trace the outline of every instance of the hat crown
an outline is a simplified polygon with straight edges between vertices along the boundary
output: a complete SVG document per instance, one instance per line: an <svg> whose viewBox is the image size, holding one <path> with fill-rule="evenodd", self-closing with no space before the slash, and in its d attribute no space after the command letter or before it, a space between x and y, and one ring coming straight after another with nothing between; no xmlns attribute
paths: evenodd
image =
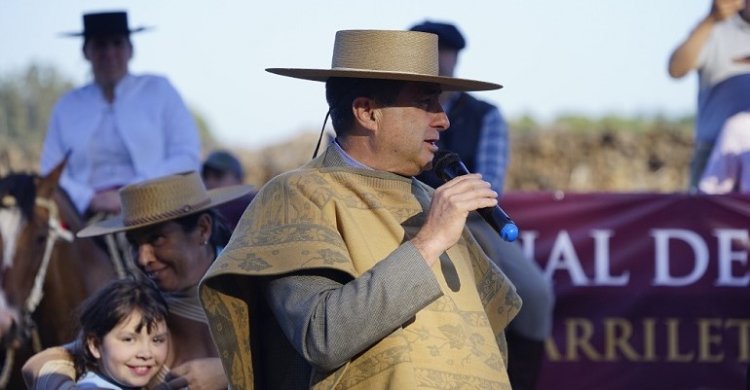
<svg viewBox="0 0 750 390"><path fill-rule="evenodd" d="M465 48L466 42L463 36L456 26L450 23L438 22L434 22L427 20L410 28L411 31L418 31L435 34L438 36L438 42L440 47L449 47L457 50L461 50Z"/></svg>
<svg viewBox="0 0 750 390"><path fill-rule="evenodd" d="M197 172L191 171L157 179L142 182L124 187L119 191L122 205L122 214L124 225L129 226L138 225L188 215L211 202L206 188Z"/></svg>
<svg viewBox="0 0 750 390"><path fill-rule="evenodd" d="M428 76L438 76L439 70L437 43L437 35L411 31L367 30L343 30L336 33L332 61L332 69L377 71L386 72L418 74Z"/></svg>
<svg viewBox="0 0 750 390"><path fill-rule="evenodd" d="M123 34L129 34L130 30L128 26L127 12L117 11L119 12L106 12L83 14L83 20L84 28L83 35L88 36L97 36Z"/></svg>
<svg viewBox="0 0 750 390"><path fill-rule="evenodd" d="M500 84L439 75L438 36L431 33L412 31L384 30L341 30L336 33L331 69L267 68L268 72L290 77L318 81L326 81L334 77L391 80L440 84L443 90L458 91L468 91L489 90L502 88Z"/></svg>

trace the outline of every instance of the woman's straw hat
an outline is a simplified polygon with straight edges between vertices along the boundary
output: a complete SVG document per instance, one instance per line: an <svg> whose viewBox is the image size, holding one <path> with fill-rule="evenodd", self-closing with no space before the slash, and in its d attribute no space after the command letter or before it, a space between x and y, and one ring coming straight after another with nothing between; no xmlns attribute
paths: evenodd
<svg viewBox="0 0 750 390"><path fill-rule="evenodd" d="M228 186L207 191L198 172L190 171L145 181L123 187L119 192L122 210L118 216L91 224L77 233L77 237L87 237L96 236L135 229L175 219L202 211L245 195L251 192L252 187L245 185Z"/></svg>
<svg viewBox="0 0 750 390"><path fill-rule="evenodd" d="M439 76L438 47L438 35L413 31L371 30L345 30L336 32L331 69L269 68L266 71L284 76L317 81L325 81L331 77L380 79L435 83L440 84L444 90L465 91L490 90L502 88L500 84L459 78Z"/></svg>

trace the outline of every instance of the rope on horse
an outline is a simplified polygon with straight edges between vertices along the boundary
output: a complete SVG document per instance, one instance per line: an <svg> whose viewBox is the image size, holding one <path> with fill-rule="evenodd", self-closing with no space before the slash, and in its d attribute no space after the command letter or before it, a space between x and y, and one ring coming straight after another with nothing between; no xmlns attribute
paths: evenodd
<svg viewBox="0 0 750 390"><path fill-rule="evenodd" d="M45 246L45 250L41 265L35 278L33 288L26 302L25 308L29 313L33 313L41 300L43 296L43 286L52 252L55 242L60 238L72 243L73 237L73 233L63 227L59 219L57 205L49 199L43 198L36 198L36 204L47 209L49 216L48 220L49 232Z"/></svg>
<svg viewBox="0 0 750 390"><path fill-rule="evenodd" d="M129 256L129 245L124 235L124 234L113 233L104 236L103 239L106 245L109 257L118 277L120 279L134 273L133 271L134 263ZM103 220L112 215L104 212L98 212L91 217L87 222L89 224Z"/></svg>
<svg viewBox="0 0 750 390"><path fill-rule="evenodd" d="M0 374L0 388L6 388L10 378L10 373L14 363L15 354L15 350L11 347L6 347L6 356L4 364L2 368L2 372Z"/></svg>

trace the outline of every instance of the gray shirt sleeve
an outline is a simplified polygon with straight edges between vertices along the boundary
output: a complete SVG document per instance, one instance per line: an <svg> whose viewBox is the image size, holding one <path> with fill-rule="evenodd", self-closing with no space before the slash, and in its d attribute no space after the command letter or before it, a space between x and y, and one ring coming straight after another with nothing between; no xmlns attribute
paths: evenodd
<svg viewBox="0 0 750 390"><path fill-rule="evenodd" d="M316 270L277 277L267 283L264 291L269 305L283 331L294 347L310 364L324 371L330 371L344 364L353 357L406 323L419 311L443 294L433 273L418 251L411 243L406 242L360 277L346 281L341 279L343 274L335 271Z"/></svg>

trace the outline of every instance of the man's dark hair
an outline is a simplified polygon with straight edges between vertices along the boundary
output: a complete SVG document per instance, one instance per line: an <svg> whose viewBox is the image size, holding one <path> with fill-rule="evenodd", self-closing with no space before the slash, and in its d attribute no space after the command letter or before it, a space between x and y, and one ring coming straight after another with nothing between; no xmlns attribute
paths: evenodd
<svg viewBox="0 0 750 390"><path fill-rule="evenodd" d="M354 78L343 78L331 77L326 82L326 97L329 107L331 121L337 136L343 136L353 127L354 119L351 108L353 100L359 97L366 97L375 100L378 104L385 105L391 105L395 102L398 95L406 84L406 81L396 80L368 79Z"/></svg>

